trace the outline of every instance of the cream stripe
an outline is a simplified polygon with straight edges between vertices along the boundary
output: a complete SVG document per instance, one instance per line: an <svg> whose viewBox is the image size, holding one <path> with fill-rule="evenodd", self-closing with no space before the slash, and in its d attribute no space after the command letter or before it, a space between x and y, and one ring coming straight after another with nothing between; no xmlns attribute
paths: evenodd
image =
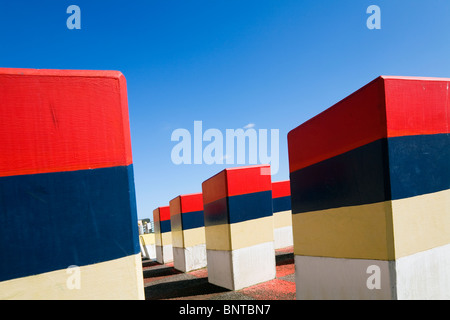
<svg viewBox="0 0 450 320"><path fill-rule="evenodd" d="M118 259L80 267L79 272L80 285L78 290L76 287L69 289L69 286L77 283L71 281L77 275L74 273L68 273L66 269L54 271L32 276L0 282L0 300L10 299L25 300L39 300L43 299L50 300L113 300L136 299L143 300L144 296L142 263L140 253Z"/></svg>
<svg viewBox="0 0 450 320"><path fill-rule="evenodd" d="M162 233L161 236L162 246L171 245L172 245L172 233L170 232L164 232L166 233Z"/></svg>
<svg viewBox="0 0 450 320"><path fill-rule="evenodd" d="M263 218L255 219L237 223L231 224L230 227L232 239L232 250L234 250L259 244L273 241L274 239L273 216L269 216Z"/></svg>
<svg viewBox="0 0 450 320"><path fill-rule="evenodd" d="M205 244L205 227L198 227L200 228L196 228L184 230L184 247L186 248L199 245L201 244Z"/></svg>
<svg viewBox="0 0 450 320"><path fill-rule="evenodd" d="M287 210L287 211L274 212L273 216L274 222L274 228L279 228L283 227L292 226L292 217L291 210Z"/></svg>
<svg viewBox="0 0 450 320"><path fill-rule="evenodd" d="M450 190L446 190L438 192L399 200L393 201L392 206L393 210L394 234L396 258L402 257L430 249L450 243Z"/></svg>
<svg viewBox="0 0 450 320"><path fill-rule="evenodd" d="M150 233L148 234L144 234L140 235L140 238L143 245L150 245L155 244L155 235L154 233Z"/></svg>
<svg viewBox="0 0 450 320"><path fill-rule="evenodd" d="M208 250L234 250L267 242L274 241L273 215L268 217L260 218L237 223L211 226L205 228L206 244Z"/></svg>

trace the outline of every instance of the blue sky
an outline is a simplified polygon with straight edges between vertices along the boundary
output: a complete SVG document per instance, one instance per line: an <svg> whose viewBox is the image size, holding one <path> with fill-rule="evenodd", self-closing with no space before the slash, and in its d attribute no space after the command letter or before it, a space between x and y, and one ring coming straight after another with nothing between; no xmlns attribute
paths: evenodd
<svg viewBox="0 0 450 320"><path fill-rule="evenodd" d="M450 0L400 0L392 1L372 0L310 1L292 0L137 0L123 1L51 0L32 1L17 0L0 2L0 67L70 69L120 70L127 79L130 120L138 211L139 218L152 218L152 209L169 204L170 200L180 194L200 192L202 182L229 165L186 164L176 165L171 161L171 150L177 143L170 140L172 132L181 127L193 132L194 120L202 121L203 129L216 128L225 134L225 129L237 129L253 123L255 129L279 129L279 172L271 177L273 181L289 179L287 133L294 128L347 96L380 75L450 77ZM81 8L81 30L70 30L66 27L67 7L73 4ZM366 25L368 5L379 5L381 12L381 30L369 30Z"/></svg>

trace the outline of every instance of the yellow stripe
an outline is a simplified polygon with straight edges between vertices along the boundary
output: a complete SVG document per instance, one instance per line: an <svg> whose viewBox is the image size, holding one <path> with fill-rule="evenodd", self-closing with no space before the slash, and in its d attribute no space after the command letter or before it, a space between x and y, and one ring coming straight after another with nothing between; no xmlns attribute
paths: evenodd
<svg viewBox="0 0 450 320"><path fill-rule="evenodd" d="M181 214L178 213L176 214L171 215L171 223L172 243L174 247L184 248L184 240L183 231L182 227ZM179 204L179 197L175 198L177 199L171 201L172 207L174 207Z"/></svg>
<svg viewBox="0 0 450 320"><path fill-rule="evenodd" d="M229 224L223 224L221 225L217 225L205 227L205 231L206 245L207 250L231 250L230 226Z"/></svg>
<svg viewBox="0 0 450 320"><path fill-rule="evenodd" d="M294 214L292 218L293 224L294 254L299 255L344 258L354 258L384 260L394 260L394 251L392 233L392 211L390 201L379 203L348 207L337 208L304 213Z"/></svg>
<svg viewBox="0 0 450 320"><path fill-rule="evenodd" d="M438 192L394 201L392 205L393 210L394 234L396 258L407 256L418 252L427 250L450 243L450 190L446 190Z"/></svg>
<svg viewBox="0 0 450 320"><path fill-rule="evenodd" d="M283 211L277 212L273 214L274 224L274 228L279 228L283 227L292 226L292 217L291 210L286 210L288 211Z"/></svg>
<svg viewBox="0 0 450 320"><path fill-rule="evenodd" d="M205 237L205 227L201 227L197 228L189 229L183 231L184 241L184 246L185 248L194 246L207 243L206 242Z"/></svg>
<svg viewBox="0 0 450 320"><path fill-rule="evenodd" d="M135 299L144 300L144 295L142 265L140 253L118 259L80 267L78 275L80 280L78 290L76 286L76 281L71 281L76 277L76 273L68 273L66 269L54 271L37 275L0 282L0 300L10 299L25 300L89 300L93 299L98 300L114 300Z"/></svg>
<svg viewBox="0 0 450 320"><path fill-rule="evenodd" d="M354 258L384 260L393 260L450 243L450 189L449 190L397 200L373 204L339 208L303 213L293 215L294 254L299 255L345 258Z"/></svg>
<svg viewBox="0 0 450 320"><path fill-rule="evenodd" d="M173 247L183 248L184 246L184 238L183 231L181 230L173 230L171 231L172 235L172 241Z"/></svg>
<svg viewBox="0 0 450 320"><path fill-rule="evenodd" d="M231 224L226 224L207 227L205 228L206 242L206 246L208 250L235 250L263 243L272 241L274 240L273 229L273 216L267 217Z"/></svg>

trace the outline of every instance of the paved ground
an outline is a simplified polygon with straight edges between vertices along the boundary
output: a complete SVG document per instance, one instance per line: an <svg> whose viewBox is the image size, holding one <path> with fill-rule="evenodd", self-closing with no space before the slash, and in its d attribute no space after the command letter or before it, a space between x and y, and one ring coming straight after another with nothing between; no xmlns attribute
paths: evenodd
<svg viewBox="0 0 450 320"><path fill-rule="evenodd" d="M295 300L295 288L293 247L276 250L276 278L272 280L237 291L233 291L208 283L207 268L185 273L184 273L173 268L173 263L161 264L153 260L143 260L143 269L145 292L145 296L147 300Z"/></svg>

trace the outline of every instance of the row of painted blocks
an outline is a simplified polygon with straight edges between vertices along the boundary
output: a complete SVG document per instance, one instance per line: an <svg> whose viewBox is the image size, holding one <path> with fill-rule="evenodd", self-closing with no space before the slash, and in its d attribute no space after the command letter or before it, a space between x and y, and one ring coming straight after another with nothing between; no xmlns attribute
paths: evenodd
<svg viewBox="0 0 450 320"><path fill-rule="evenodd" d="M379 77L340 102L288 133L288 142L293 236L297 298L334 299L450 299L450 79L427 78ZM0 298L116 298L139 299L144 297L141 260L139 248L125 77L117 72L0 69L0 143L2 158L0 162ZM228 169L204 182L202 188L208 272L212 269L211 280L225 287L238 288L248 283L235 283L223 276L233 269L233 259L251 262L258 268L273 267L273 214L259 209L270 207L270 177L259 173L260 183L244 183L249 177L235 179L241 170ZM264 273L260 269L243 268L232 271L247 281ZM80 267L80 287L66 271L69 266ZM268 264L262 256L272 259Z"/></svg>
<svg viewBox="0 0 450 320"><path fill-rule="evenodd" d="M169 206L159 207L154 210L153 215L155 226L155 251L156 260L161 263L174 262L174 267L180 271L187 272L208 266L208 278L211 283L233 290L275 278L275 249L292 246L292 226L290 192L290 181L271 182L270 167L266 165L253 166L227 169L202 183L202 193L181 195L171 200ZM152 248L143 247L144 251L151 252Z"/></svg>
<svg viewBox="0 0 450 320"><path fill-rule="evenodd" d="M299 299L450 299L450 80L437 78L395 77L381 76L330 108L289 132L288 139L293 236L295 260L296 294ZM225 287L236 289L273 276L273 248L270 244L271 231L266 216L257 214L264 202L263 188L249 191L251 179L243 171L229 169L202 183L210 281ZM243 222L242 218L254 215L253 219Z"/></svg>

